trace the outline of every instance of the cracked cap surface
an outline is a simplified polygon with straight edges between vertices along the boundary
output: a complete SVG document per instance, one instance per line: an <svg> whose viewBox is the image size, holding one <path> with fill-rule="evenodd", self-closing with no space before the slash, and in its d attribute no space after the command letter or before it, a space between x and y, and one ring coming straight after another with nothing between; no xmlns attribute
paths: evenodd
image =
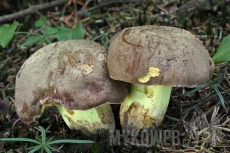
<svg viewBox="0 0 230 153"><path fill-rule="evenodd" d="M148 25L150 26L142 26L127 28L116 34L112 39L109 47L107 64L110 76L112 79L119 80L139 85L163 85L167 86L180 87L184 86L189 87L193 87L205 84L209 77L214 72L214 64L208 52L200 41L193 35L189 32L182 29L172 27ZM159 75L152 75L154 72L150 69L155 69L159 70Z"/></svg>
<svg viewBox="0 0 230 153"><path fill-rule="evenodd" d="M98 106L107 102L116 103L121 103L125 97L127 92L126 88L123 82L113 80L109 78L106 62L107 51L103 46L95 42L84 40L71 40L69 41L64 41L50 44L38 50L25 61L18 73L16 78L15 99L15 104L16 110L21 120L26 123L33 121L35 116L37 116L41 114L42 105L52 102L56 104L64 107L69 110L77 109L82 110L89 109Z"/></svg>

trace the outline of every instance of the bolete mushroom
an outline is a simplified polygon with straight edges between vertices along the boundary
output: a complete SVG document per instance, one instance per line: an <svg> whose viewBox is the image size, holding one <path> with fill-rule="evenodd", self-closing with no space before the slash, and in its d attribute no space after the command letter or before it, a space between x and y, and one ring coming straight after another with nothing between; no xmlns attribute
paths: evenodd
<svg viewBox="0 0 230 153"><path fill-rule="evenodd" d="M106 130L115 128L113 112L112 111L109 103L119 103L123 101L127 93L126 86L123 82L113 80L109 78L106 62L107 51L103 46L97 43L86 40L69 40L50 44L38 50L25 61L17 75L16 79L15 100L15 105L17 113L22 121L26 123L34 121L35 117L41 114L46 106L55 105L58 109L64 120L69 127L82 130L84 133L89 134L104 129Z"/></svg>
<svg viewBox="0 0 230 153"><path fill-rule="evenodd" d="M133 84L130 91L121 106L120 111L120 121L123 128L133 128L139 130L145 128L152 127L154 122L156 126L161 125L169 102L172 87L195 87L205 84L209 77L213 72L214 68L214 64L208 52L197 38L189 32L178 28L162 26L156 26L150 25L148 26L142 26L127 28L116 34L112 39L109 46L107 64L110 76L112 79L124 81Z"/></svg>

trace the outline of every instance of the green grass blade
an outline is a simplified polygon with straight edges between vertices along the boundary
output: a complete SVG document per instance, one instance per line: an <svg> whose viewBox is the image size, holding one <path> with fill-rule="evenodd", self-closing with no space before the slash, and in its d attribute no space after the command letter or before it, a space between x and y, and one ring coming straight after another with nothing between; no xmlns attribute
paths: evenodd
<svg viewBox="0 0 230 153"><path fill-rule="evenodd" d="M46 141L46 133L45 129L41 126L39 126L37 127L41 130L42 136L42 142L45 143Z"/></svg>
<svg viewBox="0 0 230 153"><path fill-rule="evenodd" d="M50 149L48 147L44 147L44 149L45 149L47 153L52 153ZM60 152L59 149L58 152Z"/></svg>
<svg viewBox="0 0 230 153"><path fill-rule="evenodd" d="M28 152L29 153L33 153L42 148L41 147L39 144L38 146L34 146L36 147Z"/></svg>
<svg viewBox="0 0 230 153"><path fill-rule="evenodd" d="M184 93L185 94L181 94L182 96L186 96L195 92L207 86L207 84L200 86L193 89L189 91Z"/></svg>
<svg viewBox="0 0 230 153"><path fill-rule="evenodd" d="M35 138L38 142L40 142L41 145L42 141L40 137L36 135Z"/></svg>
<svg viewBox="0 0 230 153"><path fill-rule="evenodd" d="M17 141L28 142L32 142L38 144L39 144L41 143L36 140L27 138L0 138L1 141Z"/></svg>
<svg viewBox="0 0 230 153"><path fill-rule="evenodd" d="M103 36L103 34L101 34L92 39L92 41L94 41Z"/></svg>
<svg viewBox="0 0 230 153"><path fill-rule="evenodd" d="M56 148L49 146L49 150L50 149L53 151L60 152L60 150Z"/></svg>
<svg viewBox="0 0 230 153"><path fill-rule="evenodd" d="M41 149L41 146L39 145L34 146L30 147L29 147L25 150L33 150L33 149L38 147L39 146Z"/></svg>
<svg viewBox="0 0 230 153"><path fill-rule="evenodd" d="M45 142L47 143L51 142L53 140L54 136L50 138Z"/></svg>
<svg viewBox="0 0 230 153"><path fill-rule="evenodd" d="M20 34L28 34L33 35L42 36L42 35L35 32L16 32L14 33L15 35Z"/></svg>
<svg viewBox="0 0 230 153"><path fill-rule="evenodd" d="M105 47L107 47L109 43L109 39L107 35L105 38L106 40L104 46Z"/></svg>
<svg viewBox="0 0 230 153"><path fill-rule="evenodd" d="M221 93L218 88L214 85L212 85L213 90L214 89L218 96L221 102L224 109L226 110L225 101Z"/></svg>
<svg viewBox="0 0 230 153"><path fill-rule="evenodd" d="M94 141L88 140L77 140L67 139L63 139L61 140L55 140L48 143L46 144L48 145L60 143L94 143Z"/></svg>

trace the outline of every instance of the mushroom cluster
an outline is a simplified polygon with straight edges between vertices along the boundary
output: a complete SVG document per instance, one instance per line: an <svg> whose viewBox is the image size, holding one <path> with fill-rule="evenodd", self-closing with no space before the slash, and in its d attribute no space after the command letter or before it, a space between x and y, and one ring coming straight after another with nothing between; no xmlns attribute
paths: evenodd
<svg viewBox="0 0 230 153"><path fill-rule="evenodd" d="M49 106L56 106L67 125L71 128L82 130L86 134L94 133L98 130L115 130L115 123L113 113L109 103L121 104L120 113L120 120L123 128L133 128L139 130L145 128L152 127L153 123L158 126L161 124L168 105L172 87L193 87L205 84L208 79L213 72L214 68L214 64L208 52L197 38L187 31L177 28L161 26L139 26L124 29L118 33L112 38L108 51L100 44L86 40L72 40L53 43L44 47L37 51L29 58L25 62L16 76L15 103L16 110L21 120L26 123L30 123L38 116ZM127 91L127 83L132 84L131 89Z"/></svg>

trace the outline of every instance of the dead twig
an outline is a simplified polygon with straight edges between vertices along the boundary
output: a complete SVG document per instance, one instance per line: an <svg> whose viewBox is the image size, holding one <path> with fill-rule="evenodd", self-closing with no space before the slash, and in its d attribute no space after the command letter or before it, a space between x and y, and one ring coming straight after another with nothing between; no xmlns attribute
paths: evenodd
<svg viewBox="0 0 230 153"><path fill-rule="evenodd" d="M87 13L98 9L103 7L109 5L117 3L132 3L130 2L141 3L148 2L151 0L112 0L110 1L105 2L98 4L99 5L93 7L88 10L86 10L84 9L78 12L77 11L78 16L82 18L87 17Z"/></svg>
<svg viewBox="0 0 230 153"><path fill-rule="evenodd" d="M54 2L47 3L31 6L28 9L11 14L2 16L0 18L0 23L9 22L17 19L18 18L25 17L27 15L36 13L40 10L45 9L59 5L63 4L69 1L67 0L58 0L56 1L52 1ZM98 4L97 6L93 7L88 10L84 9L80 11L77 12L78 16L82 18L87 17L87 13L98 9L103 7L109 5L117 3L129 3L134 2L138 3L149 2L149 0L112 0L114 1L109 1L102 3Z"/></svg>
<svg viewBox="0 0 230 153"><path fill-rule="evenodd" d="M38 12L40 10L46 9L52 7L66 3L69 0L58 0L54 1L47 3L31 6L28 8L22 11L20 11L16 13L11 14L2 16L0 18L0 23L9 22L15 20L19 18L24 17L29 14L33 14Z"/></svg>
<svg viewBox="0 0 230 153"><path fill-rule="evenodd" d="M185 112L183 115L172 129L174 129L182 123L185 119L191 110L195 109L201 105L205 104L206 103L215 97L217 96L215 95L210 95L212 96L209 95L204 98L202 98L202 101L200 101L195 105L186 109L184 112Z"/></svg>

